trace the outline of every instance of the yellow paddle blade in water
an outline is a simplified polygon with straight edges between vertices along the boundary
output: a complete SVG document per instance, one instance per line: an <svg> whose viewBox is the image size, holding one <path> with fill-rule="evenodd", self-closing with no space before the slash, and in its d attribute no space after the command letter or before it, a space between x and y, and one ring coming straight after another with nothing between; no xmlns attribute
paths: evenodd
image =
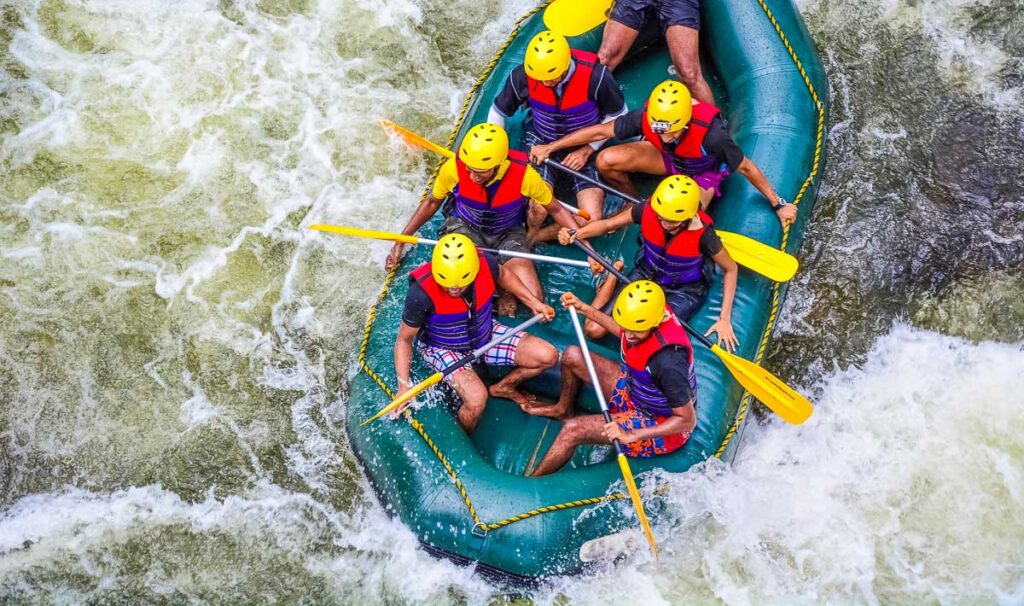
<svg viewBox="0 0 1024 606"><path fill-rule="evenodd" d="M444 156L448 158L454 157L454 152L448 149L434 143L423 137L388 120L380 120L380 123L383 128L398 135L409 144Z"/></svg>
<svg viewBox="0 0 1024 606"><path fill-rule="evenodd" d="M755 397L787 422L793 424L802 424L813 413L813 407L807 399L765 369L752 362L723 350L720 346L713 344L710 349L717 355L740 384Z"/></svg>
<svg viewBox="0 0 1024 606"><path fill-rule="evenodd" d="M729 254L738 264L748 268L777 282L786 282L794 276L798 268L798 260L793 256L779 249L773 248L756 240L736 233L716 231Z"/></svg>
<svg viewBox="0 0 1024 606"><path fill-rule="evenodd" d="M359 426L363 426L387 414L401 406L421 393L430 387L440 382L444 376L442 372L436 372L425 380L413 387L407 392L401 396L395 399L389 404L380 410L371 417L361 422Z"/></svg>
<svg viewBox="0 0 1024 606"><path fill-rule="evenodd" d="M363 229L344 226L321 224L310 225L310 229L330 233L375 239L386 240L410 244L417 244L421 238L414 236L374 230Z"/></svg>
<svg viewBox="0 0 1024 606"><path fill-rule="evenodd" d="M626 456L620 452L618 455L618 463L626 485L628 493L632 501L638 516L641 525L650 545L654 559L658 560L658 551L657 544L647 517L630 467Z"/></svg>
<svg viewBox="0 0 1024 606"><path fill-rule="evenodd" d="M545 10L543 18L544 23L547 28L557 33L568 37L580 35L602 24L607 19L612 7L612 0L555 0Z"/></svg>

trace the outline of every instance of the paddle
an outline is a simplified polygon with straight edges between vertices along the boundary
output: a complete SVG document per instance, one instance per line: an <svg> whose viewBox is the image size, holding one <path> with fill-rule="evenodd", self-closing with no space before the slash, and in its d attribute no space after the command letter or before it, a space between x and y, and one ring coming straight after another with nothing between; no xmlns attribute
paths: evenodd
<svg viewBox="0 0 1024 606"><path fill-rule="evenodd" d="M400 136L406 143L449 158L453 158L455 154L450 150L434 143L423 137L388 120L380 119L380 124L383 128ZM573 214L581 217L585 220L589 221L591 217L587 211L572 206L559 200L560 205Z"/></svg>
<svg viewBox="0 0 1024 606"><path fill-rule="evenodd" d="M726 351L682 320L678 319L683 327L701 343L715 353L738 382L756 398L787 422L793 424L801 424L813 413L813 407L807 399L769 372L756 364ZM610 261L582 242L576 241L575 244L625 284L630 282L629 278L613 266Z"/></svg>
<svg viewBox="0 0 1024 606"><path fill-rule="evenodd" d="M750 238L739 234L715 230L730 255L737 263L777 282L786 282L794 276L798 268L798 261L794 256ZM584 181L592 184L635 204L644 204L643 200L630 196L600 181L565 166L558 162L548 158L544 163Z"/></svg>
<svg viewBox="0 0 1024 606"><path fill-rule="evenodd" d="M612 0L555 0L545 9L543 20L546 27L555 32L568 37L577 36L591 30L607 20L611 9Z"/></svg>
<svg viewBox="0 0 1024 606"><path fill-rule="evenodd" d="M439 241L415 236L336 225L314 224L309 228L317 231L375 239L385 240L410 244L420 244L435 245ZM533 261L563 264L586 268L590 268L590 264L585 261L505 250L486 248L477 248L477 250L508 257L528 259Z"/></svg>
<svg viewBox="0 0 1024 606"><path fill-rule="evenodd" d="M430 387L438 383L459 369L471 363L494 347L542 320L544 316L541 314L537 314L500 336L493 339L484 345L461 358L443 371L436 372L426 379L414 386L407 392L395 399L372 416L361 422L359 426L363 426L387 414L415 397Z"/></svg>
<svg viewBox="0 0 1024 606"><path fill-rule="evenodd" d="M623 448L619 440L615 439L612 443L616 449L618 463L629 495L636 510L641 525L649 543L655 560L658 560L658 551L656 542L642 503L636 484ZM570 317L594 388L605 422L613 422L608 409L583 331L578 318L577 310L573 307L569 307Z"/></svg>

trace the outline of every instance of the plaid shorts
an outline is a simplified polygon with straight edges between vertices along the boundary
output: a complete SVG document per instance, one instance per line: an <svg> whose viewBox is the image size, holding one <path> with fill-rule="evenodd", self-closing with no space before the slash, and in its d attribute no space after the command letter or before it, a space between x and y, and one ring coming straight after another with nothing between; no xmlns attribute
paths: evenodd
<svg viewBox="0 0 1024 606"><path fill-rule="evenodd" d="M633 405L629 399L627 387L628 381L628 374L623 364L608 405L611 416L624 431L643 429L661 424L668 420L668 416L653 415ZM690 437L690 433L685 433L645 439L622 445L626 455L635 458L644 458L671 453L683 446Z"/></svg>
<svg viewBox="0 0 1024 606"><path fill-rule="evenodd" d="M495 346L485 353L480 360L490 366L502 367L515 366L515 356L518 345L524 334L519 333ZM427 345L419 341L417 350L430 367L437 372L442 372L467 354L468 352L461 353L445 348ZM512 329L496 321L493 321L491 339L507 334ZM455 375L472 366L468 365L461 368L445 378L448 383Z"/></svg>

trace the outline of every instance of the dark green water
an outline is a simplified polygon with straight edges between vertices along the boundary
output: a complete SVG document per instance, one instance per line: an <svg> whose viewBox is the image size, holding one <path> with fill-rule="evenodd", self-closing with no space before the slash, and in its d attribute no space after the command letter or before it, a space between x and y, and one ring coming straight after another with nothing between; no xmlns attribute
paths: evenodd
<svg viewBox="0 0 1024 606"><path fill-rule="evenodd" d="M396 230L415 204L432 162L385 138L373 122L386 116L443 142L467 88L528 3L292 1L16 1L0 6L0 603L503 603L503 594L466 570L433 559L373 501L339 430L352 349L381 281L386 244L314 236L302 226L344 213L351 224ZM558 580L531 596L538 603L997 603L1024 603L1024 420L1017 383L1024 370L1024 235L1024 7L1009 0L942 2L819 0L799 3L830 75L833 118L824 186L768 366L815 397L816 416L798 431L771 421L749 428L734 468L709 467L672 481L672 515L657 527L663 558L654 564L643 555L591 578Z"/></svg>

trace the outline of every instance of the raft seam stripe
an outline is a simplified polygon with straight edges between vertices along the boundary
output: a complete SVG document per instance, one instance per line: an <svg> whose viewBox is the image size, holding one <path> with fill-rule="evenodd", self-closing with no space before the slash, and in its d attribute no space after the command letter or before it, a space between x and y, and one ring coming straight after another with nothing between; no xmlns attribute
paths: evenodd
<svg viewBox="0 0 1024 606"><path fill-rule="evenodd" d="M808 189L819 172L825 125L825 109L803 65L765 0L758 0L758 3L769 20L794 63L809 93L817 112L817 124L815 145L811 169L794 198L793 203L799 209L799 205ZM781 303L781 285L776 282L772 288L772 305L768 320L754 362L760 364L764 357L769 339L773 331ZM720 459L731 440L746 419L750 402L754 399L751 393L745 390L741 398L741 405L734 422L728 431L720 447L714 456ZM784 228L780 249L786 251L792 223Z"/></svg>

